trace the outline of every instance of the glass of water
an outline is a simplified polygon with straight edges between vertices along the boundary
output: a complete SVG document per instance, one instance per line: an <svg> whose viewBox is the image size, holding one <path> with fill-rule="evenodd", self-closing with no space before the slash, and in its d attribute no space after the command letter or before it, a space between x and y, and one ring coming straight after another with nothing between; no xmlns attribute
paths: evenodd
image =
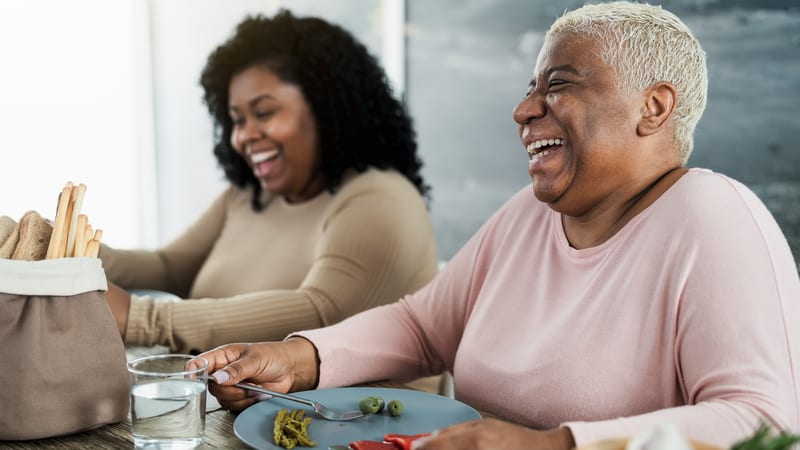
<svg viewBox="0 0 800 450"><path fill-rule="evenodd" d="M127 363L131 381L130 402L132 431L136 448L165 449L192 449L202 444L205 426L205 419L208 363L202 359L200 368L193 370L187 370L186 365L195 356L178 354L163 354L138 358Z"/></svg>

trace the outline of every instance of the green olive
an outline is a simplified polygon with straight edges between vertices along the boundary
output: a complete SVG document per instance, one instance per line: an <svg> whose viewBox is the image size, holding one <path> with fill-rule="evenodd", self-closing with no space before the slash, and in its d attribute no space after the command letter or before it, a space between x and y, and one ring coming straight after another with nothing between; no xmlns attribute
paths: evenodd
<svg viewBox="0 0 800 450"><path fill-rule="evenodd" d="M383 398L379 396L370 396L367 398L372 398L378 401L378 408L376 412L376 413L380 413L384 409L385 405L385 402Z"/></svg>
<svg viewBox="0 0 800 450"><path fill-rule="evenodd" d="M364 397L359 403L359 408L363 413L368 414L374 414L378 412L379 408L379 403L377 399L373 397Z"/></svg>
<svg viewBox="0 0 800 450"><path fill-rule="evenodd" d="M403 410L403 405L401 401L399 400L391 400L387 405L387 409L390 415L393 416L398 416L402 414Z"/></svg>

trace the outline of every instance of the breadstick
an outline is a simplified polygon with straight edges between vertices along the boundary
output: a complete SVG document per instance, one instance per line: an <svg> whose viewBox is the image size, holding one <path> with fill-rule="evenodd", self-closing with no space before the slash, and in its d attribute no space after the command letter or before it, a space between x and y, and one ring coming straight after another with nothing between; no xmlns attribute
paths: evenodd
<svg viewBox="0 0 800 450"><path fill-rule="evenodd" d="M89 240L91 231L87 231L88 223L88 217L84 214L80 214L77 219L75 237L73 252L72 256L77 257L83 256L85 253L88 241Z"/></svg>
<svg viewBox="0 0 800 450"><path fill-rule="evenodd" d="M94 235L92 239L97 240L98 242L102 240L103 231L102 229L98 229L94 231Z"/></svg>
<svg viewBox="0 0 800 450"><path fill-rule="evenodd" d="M100 242L96 240L93 239L88 242L84 256L96 258L98 255L100 244Z"/></svg>
<svg viewBox="0 0 800 450"><path fill-rule="evenodd" d="M71 182L67 182L60 195L59 198L56 214L55 224L47 250L46 259L51 259L59 257L58 255L61 238L64 229L69 201L70 199L73 185Z"/></svg>
<svg viewBox="0 0 800 450"><path fill-rule="evenodd" d="M64 227L59 242L58 252L55 258L62 258L67 257L67 248L69 232L71 225L71 219L77 193L77 187L73 186L71 189L64 222Z"/></svg>
<svg viewBox="0 0 800 450"><path fill-rule="evenodd" d="M69 229L65 253L66 257L80 256L84 253L79 253L74 250L77 234L82 233L85 227L78 226L78 222L84 196L85 195L86 185L82 183L73 189L73 197L71 200L72 209L69 218Z"/></svg>

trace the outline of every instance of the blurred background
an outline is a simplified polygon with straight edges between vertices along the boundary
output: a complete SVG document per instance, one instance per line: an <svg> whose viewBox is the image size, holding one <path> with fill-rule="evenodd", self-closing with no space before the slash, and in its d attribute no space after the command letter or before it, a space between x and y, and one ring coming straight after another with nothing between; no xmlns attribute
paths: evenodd
<svg viewBox="0 0 800 450"><path fill-rule="evenodd" d="M406 102L415 121L426 180L433 187L431 208L442 260L447 260L507 198L529 183L527 160L510 113L525 92L546 27L566 10L582 5L583 0L368 0L310 1L226 0L3 0L0 4L0 127L1 213L17 219L30 208L52 218L58 194L67 180L88 184L83 208L94 228L104 229L104 241L118 247L154 247L172 239L199 215L225 185L211 152L211 124L202 101L198 78L209 52L231 34L236 24L248 13L272 14L283 5L299 15L317 15L336 22L353 32L381 60L397 93ZM710 83L708 107L697 128L695 150L688 165L708 168L737 178L756 192L767 205L786 235L800 268L800 0L665 0L660 4L679 15L695 33L708 53Z"/></svg>

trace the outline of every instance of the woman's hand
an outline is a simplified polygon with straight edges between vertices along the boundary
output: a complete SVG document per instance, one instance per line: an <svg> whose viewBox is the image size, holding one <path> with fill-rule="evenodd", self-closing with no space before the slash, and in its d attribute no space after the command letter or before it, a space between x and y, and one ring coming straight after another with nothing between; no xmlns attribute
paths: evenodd
<svg viewBox="0 0 800 450"><path fill-rule="evenodd" d="M131 297L129 293L112 282L108 282L108 289L105 294L106 299L116 322L121 335L124 337L128 320L131 301Z"/></svg>
<svg viewBox="0 0 800 450"><path fill-rule="evenodd" d="M208 372L215 382L209 383L209 389L224 408L233 411L242 410L259 400L251 392L231 385L243 381L261 386L268 389L280 392L286 392L312 389L316 387L318 374L318 365L316 349L310 341L302 338L292 338L283 342L241 343L224 345L210 351L201 354L197 356L208 361ZM190 366L196 363L190 362Z"/></svg>
<svg viewBox="0 0 800 450"><path fill-rule="evenodd" d="M411 449L418 450L435 450L450 449L473 450L506 449L568 450L574 447L575 443L569 428L561 428L545 431L538 431L511 423L489 418L481 420L462 423L441 429L429 438L425 438L414 442Z"/></svg>

